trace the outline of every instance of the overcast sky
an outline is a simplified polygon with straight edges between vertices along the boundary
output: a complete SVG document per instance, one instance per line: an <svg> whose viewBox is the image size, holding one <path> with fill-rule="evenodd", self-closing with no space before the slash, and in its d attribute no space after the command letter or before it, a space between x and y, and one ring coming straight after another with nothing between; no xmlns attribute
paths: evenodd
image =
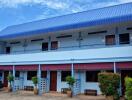
<svg viewBox="0 0 132 100"><path fill-rule="evenodd" d="M115 5L125 3L132 2L132 0L0 0L0 30L7 27L7 26L19 24L36 20L48 18L56 16L58 16L73 13L84 11L92 9L94 9L108 6Z"/></svg>

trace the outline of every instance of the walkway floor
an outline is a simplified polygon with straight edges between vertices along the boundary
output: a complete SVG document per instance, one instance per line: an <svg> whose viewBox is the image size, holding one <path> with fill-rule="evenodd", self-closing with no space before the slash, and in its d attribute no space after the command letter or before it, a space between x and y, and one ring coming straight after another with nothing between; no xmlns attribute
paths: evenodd
<svg viewBox="0 0 132 100"><path fill-rule="evenodd" d="M9 93L5 91L0 91L0 100L106 100L104 96L91 96L79 95L72 98L67 97L67 95L66 94L54 93L46 93L41 96L34 95L33 92L21 91L13 93Z"/></svg>

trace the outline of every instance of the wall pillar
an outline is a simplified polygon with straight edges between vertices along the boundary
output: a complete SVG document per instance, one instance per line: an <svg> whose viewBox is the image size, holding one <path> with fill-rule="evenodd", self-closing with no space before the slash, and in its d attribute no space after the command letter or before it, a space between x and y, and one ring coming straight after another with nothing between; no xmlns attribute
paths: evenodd
<svg viewBox="0 0 132 100"><path fill-rule="evenodd" d="M39 95L42 95L41 88L41 65L39 63L38 68L37 76L38 78L38 89Z"/></svg>
<svg viewBox="0 0 132 100"><path fill-rule="evenodd" d="M118 72L117 71L116 67L116 63L114 61L114 73Z"/></svg>
<svg viewBox="0 0 132 100"><path fill-rule="evenodd" d="M12 85L13 91L14 93L15 91L15 65L13 65L13 74L14 80Z"/></svg>
<svg viewBox="0 0 132 100"><path fill-rule="evenodd" d="M52 50L51 49L51 37L49 35L48 42L48 51Z"/></svg>
<svg viewBox="0 0 132 100"><path fill-rule="evenodd" d="M119 30L117 26L115 29L115 41L116 45L119 45Z"/></svg>
<svg viewBox="0 0 132 100"><path fill-rule="evenodd" d="M74 77L74 64L72 62L71 67L71 76Z"/></svg>

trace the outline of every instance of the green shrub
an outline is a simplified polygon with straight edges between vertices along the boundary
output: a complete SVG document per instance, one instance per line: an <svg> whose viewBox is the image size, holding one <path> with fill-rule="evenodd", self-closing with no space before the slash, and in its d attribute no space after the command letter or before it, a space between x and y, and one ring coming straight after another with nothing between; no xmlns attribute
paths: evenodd
<svg viewBox="0 0 132 100"><path fill-rule="evenodd" d="M125 93L127 100L132 100L132 78L128 77L125 78L125 83L126 89Z"/></svg>
<svg viewBox="0 0 132 100"><path fill-rule="evenodd" d="M14 82L14 78L12 74L8 74L7 79L10 83L10 85L13 80Z"/></svg>
<svg viewBox="0 0 132 100"><path fill-rule="evenodd" d="M115 100L119 100L119 95L118 91L120 84L120 75L118 74L106 72L102 72L98 74L98 80L100 84L99 86L103 94L107 96L113 96Z"/></svg>
<svg viewBox="0 0 132 100"><path fill-rule="evenodd" d="M73 77L69 76L67 76L66 79L67 84L69 84L69 85L70 90L73 86L75 82L75 79Z"/></svg>
<svg viewBox="0 0 132 100"><path fill-rule="evenodd" d="M36 77L32 77L32 81L35 86L37 86L38 82L38 78L35 76Z"/></svg>

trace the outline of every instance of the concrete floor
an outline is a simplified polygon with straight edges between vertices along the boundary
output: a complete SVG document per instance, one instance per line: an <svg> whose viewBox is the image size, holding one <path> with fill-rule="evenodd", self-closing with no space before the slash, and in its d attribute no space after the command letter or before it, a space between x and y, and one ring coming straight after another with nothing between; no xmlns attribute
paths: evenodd
<svg viewBox="0 0 132 100"><path fill-rule="evenodd" d="M79 95L72 98L67 97L67 95L66 94L56 93L55 92L51 93L46 93L41 96L36 95L35 96L31 90L31 92L27 91L18 91L14 93L12 92L10 93L6 91L0 91L0 100L106 100L104 96L91 96ZM123 100L122 98L121 100Z"/></svg>

